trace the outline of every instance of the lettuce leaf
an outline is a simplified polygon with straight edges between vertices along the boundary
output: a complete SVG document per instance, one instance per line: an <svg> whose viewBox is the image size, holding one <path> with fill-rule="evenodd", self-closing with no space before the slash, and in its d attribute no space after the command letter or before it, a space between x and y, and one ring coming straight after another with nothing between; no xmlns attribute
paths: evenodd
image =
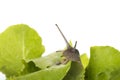
<svg viewBox="0 0 120 80"><path fill-rule="evenodd" d="M9 80L62 80L69 70L71 66L71 62L68 63L64 65L65 64L60 64L60 63L62 59L62 55L61 57L62 53L60 52L56 52L52 53L44 57L34 59L27 61L29 62L23 61L25 66L25 67L22 72L22 75L17 77L11 77L7 79Z"/></svg>
<svg viewBox="0 0 120 80"><path fill-rule="evenodd" d="M65 65L53 66L49 68L48 68L38 71L22 76L18 77L12 80L62 80L68 71L70 67L71 62L70 64L70 62Z"/></svg>
<svg viewBox="0 0 120 80"><path fill-rule="evenodd" d="M1 71L6 74L7 77L12 76L19 76L21 71L23 70L24 66L23 62L21 61L26 60L37 58L41 56L44 51L45 50L43 44L42 46L42 42L41 38L36 31L31 28L27 25L23 24L17 24L19 25L15 25L11 26L3 32L0 35L0 71Z"/></svg>
<svg viewBox="0 0 120 80"><path fill-rule="evenodd" d="M85 54L83 54L80 56L82 64L84 68L84 69L88 66L89 60L88 56L86 55L88 54L83 53Z"/></svg>
<svg viewBox="0 0 120 80"><path fill-rule="evenodd" d="M31 60L29 61L33 61L37 67L41 68L39 69L44 69L58 64L62 61L62 54L64 53L60 52L54 52L52 53L51 53L48 55L44 57L38 58Z"/></svg>
<svg viewBox="0 0 120 80"><path fill-rule="evenodd" d="M93 46L95 47L91 47L90 52L91 53L90 58L89 64L86 71L87 71L86 74L86 80L120 80L120 52L114 48L109 46Z"/></svg>
<svg viewBox="0 0 120 80"><path fill-rule="evenodd" d="M64 78L63 80L84 80L84 75L85 71L83 67L80 63L76 62L72 62L71 65L71 67L67 74Z"/></svg>
<svg viewBox="0 0 120 80"><path fill-rule="evenodd" d="M31 73L37 71L52 67L53 66L57 66L58 64L58 67L61 63L62 59L61 55L63 54L60 52L54 52L46 56L40 58L32 59L28 61L23 61L23 62L25 66L25 67L21 73L23 75Z"/></svg>

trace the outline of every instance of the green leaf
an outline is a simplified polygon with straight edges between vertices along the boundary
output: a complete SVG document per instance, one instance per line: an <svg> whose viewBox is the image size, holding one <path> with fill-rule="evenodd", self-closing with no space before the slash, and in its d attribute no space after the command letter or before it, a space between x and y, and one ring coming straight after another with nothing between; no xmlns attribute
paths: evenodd
<svg viewBox="0 0 120 80"><path fill-rule="evenodd" d="M22 73L24 75L17 77L12 77L7 79L10 80L62 80L67 73L70 68L71 64L71 62L67 63L69 64L64 65L60 63L62 59L62 53L60 52L56 52L52 53L44 57L39 58L35 59L33 59L27 62L27 64L24 60L23 62L25 66L25 67Z"/></svg>
<svg viewBox="0 0 120 80"><path fill-rule="evenodd" d="M90 52L91 52L89 66L88 64L86 75L86 80L120 80L120 52L114 48L109 46L94 46L96 47L91 47Z"/></svg>
<svg viewBox="0 0 120 80"><path fill-rule="evenodd" d="M71 65L71 67L67 74L64 78L63 80L84 80L84 75L85 71L82 65L81 64L81 63L76 62L72 62Z"/></svg>
<svg viewBox="0 0 120 80"><path fill-rule="evenodd" d="M21 75L23 75L27 74L41 70L39 67L37 67L33 61L29 61L28 63L25 61L23 61L23 62L25 66L25 67L21 73Z"/></svg>
<svg viewBox="0 0 120 80"><path fill-rule="evenodd" d="M58 64L62 61L62 52L54 52L44 57L39 58L31 60L29 61L33 61L37 67L41 68L39 69L44 69L52 66Z"/></svg>
<svg viewBox="0 0 120 80"><path fill-rule="evenodd" d="M52 53L44 57L33 59L26 62L27 61L23 61L23 62L25 66L25 67L21 73L24 75L25 74L26 74L40 70L42 70L56 65L60 65L62 60L62 56L61 58L62 54L61 52L55 52L53 53Z"/></svg>
<svg viewBox="0 0 120 80"><path fill-rule="evenodd" d="M87 56L87 54L83 54L80 56L82 64L84 68L84 69L88 66L89 60Z"/></svg>
<svg viewBox="0 0 120 80"><path fill-rule="evenodd" d="M12 80L62 80L68 71L70 67L71 62L70 62L65 65L53 66L49 68L44 69L39 71L28 74L27 75L18 77Z"/></svg>
<svg viewBox="0 0 120 80"><path fill-rule="evenodd" d="M11 26L3 32L0 35L0 71L1 71L7 75L7 77L12 76L16 76L20 75L20 73L24 67L24 63L23 65L22 60L27 60L37 58L41 56L44 51L44 46L42 45L42 41L40 36L37 33L37 32L28 26L23 24L17 24L19 25L15 25Z"/></svg>

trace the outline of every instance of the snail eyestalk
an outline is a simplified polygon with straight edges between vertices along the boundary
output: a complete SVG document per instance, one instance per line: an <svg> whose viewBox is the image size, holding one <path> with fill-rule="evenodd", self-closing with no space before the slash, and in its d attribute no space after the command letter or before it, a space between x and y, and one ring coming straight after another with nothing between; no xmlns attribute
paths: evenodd
<svg viewBox="0 0 120 80"><path fill-rule="evenodd" d="M77 43L77 42L76 40L74 47L75 50Z"/></svg>
<svg viewBox="0 0 120 80"><path fill-rule="evenodd" d="M71 48L71 47L66 38L62 32L57 24L54 25L56 25L58 29L65 41L67 45L67 48Z"/></svg>

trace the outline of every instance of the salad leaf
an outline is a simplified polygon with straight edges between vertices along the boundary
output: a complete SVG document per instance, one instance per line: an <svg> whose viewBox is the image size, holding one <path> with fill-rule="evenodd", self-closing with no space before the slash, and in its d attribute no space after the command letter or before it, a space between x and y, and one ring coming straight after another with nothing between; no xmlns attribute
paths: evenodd
<svg viewBox="0 0 120 80"><path fill-rule="evenodd" d="M88 66L89 60L88 56L86 55L88 54L83 54L80 56L82 64L84 68L84 69Z"/></svg>
<svg viewBox="0 0 120 80"><path fill-rule="evenodd" d="M36 64L35 65L41 69L44 69L52 66L58 64L62 61L62 52L54 52L44 57L39 58L31 60L32 61Z"/></svg>
<svg viewBox="0 0 120 80"><path fill-rule="evenodd" d="M17 24L19 25L15 25L11 26L3 32L0 35L0 71L1 71L6 74L7 77L12 76L16 76L20 75L20 73L24 67L23 60L27 60L37 58L41 56L44 51L45 50L43 44L42 46L42 41L40 36L39 36L37 32L28 26L24 24Z"/></svg>
<svg viewBox="0 0 120 80"><path fill-rule="evenodd" d="M15 78L12 80L62 80L68 71L70 67L71 62L70 62L65 65L53 66L49 68L44 69L39 71L34 72L26 75Z"/></svg>
<svg viewBox="0 0 120 80"><path fill-rule="evenodd" d="M21 75L24 75L34 72L41 70L41 69L34 64L34 62L30 61L28 63L25 61L23 61L23 62L25 66L22 72L21 71Z"/></svg>
<svg viewBox="0 0 120 80"><path fill-rule="evenodd" d="M25 66L25 67L21 73L24 75L25 74L26 74L40 70L42 70L56 65L60 65L62 60L62 56L61 58L62 54L61 52L55 52L53 53L52 53L46 56L40 58L32 59L28 61L23 61L23 62Z"/></svg>
<svg viewBox="0 0 120 80"><path fill-rule="evenodd" d="M23 62L25 66L25 68L24 68L21 76L15 77L11 77L7 79L10 80L62 80L69 70L71 65L71 62L67 63L69 64L64 65L60 63L62 59L62 53L60 52L56 52L52 53L44 57L39 58L35 59L33 59L29 61L26 63L26 61L23 61Z"/></svg>
<svg viewBox="0 0 120 80"><path fill-rule="evenodd" d="M71 62L71 67L67 74L64 78L63 80L84 80L84 75L85 71L82 64L78 62Z"/></svg>
<svg viewBox="0 0 120 80"><path fill-rule="evenodd" d="M90 52L91 52L89 66L88 64L86 75L86 80L120 80L120 75L119 77L120 73L120 52L114 48L109 46L94 46L96 47L91 47Z"/></svg>

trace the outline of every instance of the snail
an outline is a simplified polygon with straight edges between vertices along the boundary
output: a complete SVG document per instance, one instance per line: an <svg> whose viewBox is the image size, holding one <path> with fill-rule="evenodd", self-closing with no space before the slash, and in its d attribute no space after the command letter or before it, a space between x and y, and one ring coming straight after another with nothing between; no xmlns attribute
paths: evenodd
<svg viewBox="0 0 120 80"><path fill-rule="evenodd" d="M75 44L73 48L68 42L66 38L57 24L55 24L58 29L60 33L64 39L67 45L67 49L63 51L63 55L66 59L64 63L67 63L69 61L80 62L80 57L78 49L76 49L77 42L76 40Z"/></svg>

